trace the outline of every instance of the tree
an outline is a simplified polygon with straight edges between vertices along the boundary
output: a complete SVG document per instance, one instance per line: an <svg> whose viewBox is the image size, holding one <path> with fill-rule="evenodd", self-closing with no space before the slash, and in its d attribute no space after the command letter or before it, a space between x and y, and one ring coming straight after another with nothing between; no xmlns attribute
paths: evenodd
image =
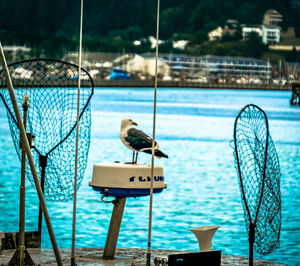
<svg viewBox="0 0 300 266"><path fill-rule="evenodd" d="M292 50L293 51L288 52L287 56L286 57L286 61L295 62L299 62L300 56L300 52L297 51L295 45Z"/></svg>
<svg viewBox="0 0 300 266"><path fill-rule="evenodd" d="M160 39L172 41L173 36L180 35L190 40L191 45L199 45L207 41L207 33L218 26L222 26L229 19L237 20L243 23L261 24L264 13L269 9L274 8L284 16L285 25L295 27L296 35L300 37L299 6L290 4L291 0L203 0L165 0L161 2L160 15ZM9 44L27 45L33 47L38 51L46 50L50 54L55 53L61 42L58 37L64 38L62 46L66 49L73 49L75 40L78 41L79 29L80 3L69 0L44 0L40 1L30 0L25 1L19 0L0 0L0 35L2 43ZM130 43L136 39L140 40L149 36L155 36L156 30L156 1L148 0L109 0L89 0L84 3L83 36L87 50L105 49L112 52L119 49L134 49ZM226 53L226 47L221 45L217 47L221 53ZM116 43L108 43L116 38Z"/></svg>
<svg viewBox="0 0 300 266"><path fill-rule="evenodd" d="M265 49L264 43L263 45L261 38L257 33L253 32L252 31L249 35L248 39L245 42L244 52L244 56L250 57L261 58L262 54Z"/></svg>
<svg viewBox="0 0 300 266"><path fill-rule="evenodd" d="M296 37L300 37L300 26L296 26L295 29L295 33Z"/></svg>

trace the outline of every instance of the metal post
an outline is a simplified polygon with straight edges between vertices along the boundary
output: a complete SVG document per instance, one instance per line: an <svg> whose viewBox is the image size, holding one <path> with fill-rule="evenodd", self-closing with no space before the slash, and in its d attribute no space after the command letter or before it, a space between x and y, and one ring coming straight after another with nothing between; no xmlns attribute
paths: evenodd
<svg viewBox="0 0 300 266"><path fill-rule="evenodd" d="M152 225L152 216L153 194L153 190L154 168L154 157L155 149L154 151L155 144L155 140L156 118L156 113L157 91L157 79L158 57L158 51L159 29L159 18L160 4L160 0L157 0L157 14L156 35L156 47L155 68L155 79L154 94L153 123L153 127L152 148L152 156L151 171L150 192L149 213L148 235L147 253L146 266L150 266L151 262L151 245Z"/></svg>
<svg viewBox="0 0 300 266"><path fill-rule="evenodd" d="M25 178L26 168L25 170L26 164L26 153L24 149L24 144L23 146L24 141L22 139L21 144L22 151L21 158L21 178L20 193L20 197L19 228L19 239L20 261L20 265L23 265L24 261L25 241ZM27 111L29 104L29 100L28 95L24 95L23 100L23 122L25 131L26 131L27 117Z"/></svg>
<svg viewBox="0 0 300 266"><path fill-rule="evenodd" d="M72 237L71 258L71 266L75 266L76 265L75 258L75 249L76 227L76 215L77 193L77 186L78 164L78 154L79 132L79 127L80 101L80 97L81 77L81 73L82 51L82 36L83 14L83 0L81 0L80 22L79 51L79 56L78 77L78 87L77 104L76 137L75 161L75 166L74 185L73 206L73 210L72 231Z"/></svg>
<svg viewBox="0 0 300 266"><path fill-rule="evenodd" d="M20 189L19 212L19 241L17 249L8 264L9 265L21 265L19 266L28 265L35 265L25 246L25 179L26 167L25 169L26 163L26 153L24 149L24 141L20 135L20 147L22 151L21 154L21 176ZM23 123L26 131L27 115L27 111L29 104L29 97L25 94L23 97Z"/></svg>
<svg viewBox="0 0 300 266"><path fill-rule="evenodd" d="M10 95L11 100L14 110L18 123L19 128L21 133L21 136L24 141L24 145L28 160L32 174L35 184L38 196L41 203L46 223L54 252L56 259L58 265L62 265L62 263L55 237L50 218L45 201L44 196L42 192L32 155L24 126L23 124L21 115L18 106L13 86L10 75L5 58L1 42L0 43L0 59L4 72L6 79L7 85Z"/></svg>
<svg viewBox="0 0 300 266"><path fill-rule="evenodd" d="M253 266L253 252L255 232L255 225L251 222L249 226L249 266Z"/></svg>
<svg viewBox="0 0 300 266"><path fill-rule="evenodd" d="M126 201L126 197L116 197L116 201L113 201L114 205L113 211L112 214L108 233L104 250L103 257L105 259L113 259L114 257L115 252L119 233L123 215L124 210Z"/></svg>
<svg viewBox="0 0 300 266"><path fill-rule="evenodd" d="M44 194L44 190L45 176L45 172L47 164L47 156L40 155L39 158L39 162L41 169L41 189L43 194ZM39 205L39 209L38 226L38 232L40 240L39 246L41 246L42 232L42 211L41 202Z"/></svg>

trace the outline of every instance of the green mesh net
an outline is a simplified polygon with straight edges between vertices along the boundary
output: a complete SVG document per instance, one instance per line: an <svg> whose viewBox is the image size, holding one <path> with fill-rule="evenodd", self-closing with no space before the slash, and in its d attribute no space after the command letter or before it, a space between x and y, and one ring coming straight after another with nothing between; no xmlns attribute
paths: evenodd
<svg viewBox="0 0 300 266"><path fill-rule="evenodd" d="M55 201L66 201L72 199L74 190L76 130L77 114L78 80L78 66L57 60L47 59L37 59L22 61L8 65L18 104L22 117L23 115L22 103L24 94L29 95L29 107L27 113L27 132L32 133L35 137L35 147L32 148L32 153L42 187L44 191L45 198ZM79 134L78 167L78 189L82 181L87 162L90 140L91 114L90 100L93 94L94 86L92 79L86 70L82 69L81 74L80 109ZM21 150L19 146L20 136L20 132L7 87L5 77L2 69L0 72L0 95L6 107L8 120L14 145L20 159L21 157ZM34 183L28 162L26 163L26 175L34 186Z"/></svg>
<svg viewBox="0 0 300 266"><path fill-rule="evenodd" d="M234 148L235 164L237 170L242 199L247 230L249 235L249 241L250 247L254 243L254 249L259 253L264 255L270 253L276 249L279 245L281 225L281 204L280 181L281 175L279 161L274 143L269 132L268 120L265 112L256 105L251 104L244 107L238 115L235 121L234 128L234 138L235 150Z"/></svg>

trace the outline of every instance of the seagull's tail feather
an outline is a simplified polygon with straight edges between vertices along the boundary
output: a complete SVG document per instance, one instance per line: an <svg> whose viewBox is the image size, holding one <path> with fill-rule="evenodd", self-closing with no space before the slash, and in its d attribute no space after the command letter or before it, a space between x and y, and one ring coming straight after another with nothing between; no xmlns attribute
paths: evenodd
<svg viewBox="0 0 300 266"><path fill-rule="evenodd" d="M168 155L165 154L159 150L155 150L155 154L154 155L159 158L164 157L164 158L168 158ZM146 153L152 154L152 153L151 149L147 150L142 151Z"/></svg>
<svg viewBox="0 0 300 266"><path fill-rule="evenodd" d="M168 158L168 155L165 154L159 150L155 150L155 156L159 158L164 157L164 158Z"/></svg>

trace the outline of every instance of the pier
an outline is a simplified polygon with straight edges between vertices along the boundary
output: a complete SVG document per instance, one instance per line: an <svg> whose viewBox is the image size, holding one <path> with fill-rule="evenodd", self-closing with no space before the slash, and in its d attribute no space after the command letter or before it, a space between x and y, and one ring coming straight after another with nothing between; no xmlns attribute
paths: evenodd
<svg viewBox="0 0 300 266"><path fill-rule="evenodd" d="M285 91L292 91L292 85L290 84L257 84L249 83L245 84L229 83L205 82L185 81L166 81L158 80L158 88L183 88L206 89L217 89L240 90L262 90ZM145 81L137 80L115 80L93 79L94 84L96 88L154 88L154 80L143 80ZM68 85L64 85L59 81L52 81L46 84L45 83L35 84L37 83L31 84L31 80L26 80L27 87L32 86L37 88L68 87L77 87L78 80L74 79L75 80L68 80ZM15 87L24 87L24 79L17 79L13 81ZM82 80L81 87L85 87L89 86L89 82L86 80ZM0 81L0 89L6 88L5 81Z"/></svg>
<svg viewBox="0 0 300 266"><path fill-rule="evenodd" d="M286 85L278 84L246 84L226 83L208 82L206 83L190 81L166 81L158 80L158 88L184 88L207 89L224 89L259 90L268 90L287 91L291 91L291 84ZM142 81L138 80L110 80L94 79L95 87L102 88L108 87L117 88L154 88L154 80L146 80Z"/></svg>
<svg viewBox="0 0 300 266"><path fill-rule="evenodd" d="M292 84L292 97L290 103L293 106L300 106L300 81L294 81Z"/></svg>
<svg viewBox="0 0 300 266"><path fill-rule="evenodd" d="M90 265L109 266L126 265L137 266L146 264L146 255L147 251L146 249L126 248L118 248L116 251L114 260L105 260L103 257L104 248L76 248L76 262L80 265ZM57 265L52 249L28 249L29 252L36 264L43 265ZM221 263L222 266L229 265L227 266L238 265L249 265L248 258L239 256L228 255L222 254ZM152 258L151 265L154 265L154 258L168 258L168 255L175 254L190 253L187 251L165 250L152 250ZM7 265L10 259L13 254L14 250L4 250L0 255L0 265ZM70 265L70 259L71 249L60 249L63 265ZM286 264L254 259L254 265L267 266L282 266Z"/></svg>

